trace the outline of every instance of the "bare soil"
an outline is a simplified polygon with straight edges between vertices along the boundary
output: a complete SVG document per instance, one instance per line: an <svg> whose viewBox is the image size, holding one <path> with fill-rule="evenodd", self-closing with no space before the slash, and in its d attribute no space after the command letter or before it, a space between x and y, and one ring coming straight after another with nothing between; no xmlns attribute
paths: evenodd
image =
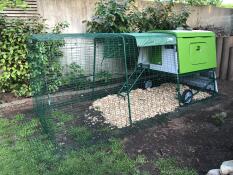
<svg viewBox="0 0 233 175"><path fill-rule="evenodd" d="M0 104L13 102L14 101L19 100L24 98L18 97L17 97L11 93L0 93Z"/></svg>
<svg viewBox="0 0 233 175"><path fill-rule="evenodd" d="M205 174L209 169L219 168L222 162L226 160L233 160L233 82L220 82L219 87L221 95L215 97L211 100L191 105L180 110L180 112L171 114L169 120L145 129L141 129L129 135L124 137L124 143L126 152L131 156L134 156L138 154L143 154L150 160L155 160L162 157L175 157L180 165L193 168L198 171L199 174ZM227 112L227 118L221 126L217 126L215 125L211 116L221 112ZM157 174L157 172L149 168L147 169L153 174Z"/></svg>
<svg viewBox="0 0 233 175"><path fill-rule="evenodd" d="M28 98L18 97L11 93L0 93L0 117L2 116L6 117L10 117L15 115L18 114L24 113L26 110L30 110L31 109L33 104L32 103L32 98Z"/></svg>

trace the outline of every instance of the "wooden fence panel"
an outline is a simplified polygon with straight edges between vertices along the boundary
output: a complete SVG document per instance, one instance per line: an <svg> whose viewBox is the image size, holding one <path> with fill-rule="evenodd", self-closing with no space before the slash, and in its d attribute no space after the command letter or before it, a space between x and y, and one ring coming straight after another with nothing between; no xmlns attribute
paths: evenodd
<svg viewBox="0 0 233 175"><path fill-rule="evenodd" d="M217 38L217 73L217 77L223 80L233 80L233 43L233 36L228 36L230 37L221 37Z"/></svg>

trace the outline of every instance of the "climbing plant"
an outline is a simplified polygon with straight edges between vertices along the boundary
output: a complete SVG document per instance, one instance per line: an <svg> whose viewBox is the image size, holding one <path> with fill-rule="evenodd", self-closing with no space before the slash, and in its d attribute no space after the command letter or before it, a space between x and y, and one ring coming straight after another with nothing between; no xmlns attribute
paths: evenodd
<svg viewBox="0 0 233 175"><path fill-rule="evenodd" d="M31 91L30 80L33 75L40 70L38 69L32 69L36 67L31 67L32 61L29 65L28 53L29 54L28 50L30 46L29 39L32 34L41 33L45 32L46 26L44 23L44 20L37 18L33 18L28 20L16 19L12 20L6 19L3 16L0 20L0 82L0 92L11 92L18 96L31 96ZM39 54L35 52L37 55L34 56L38 59L35 61L40 61L48 64L48 67L58 74L60 74L60 68L57 62L53 62L51 61L54 56L49 57L47 63L43 57L39 57L38 58ZM48 49L52 49L55 51L49 53L59 53L58 47L60 47L61 43L53 42L47 44L44 48L48 53ZM62 31L68 25L65 23L58 23L53 29L53 33L58 33ZM56 88L56 86L52 88Z"/></svg>
<svg viewBox="0 0 233 175"><path fill-rule="evenodd" d="M28 46L30 51L28 55L28 59L30 71L30 85L32 94L35 95L41 92L42 91L50 93L56 92L59 88L59 87L62 83L63 77L62 67L59 60L63 55L63 53L60 48L66 43L62 40L54 40L43 42L38 42L34 43L32 39ZM61 33L64 29L68 27L68 23L64 22L56 24L53 28L52 32L57 34ZM47 83L49 84L45 90L45 88Z"/></svg>
<svg viewBox="0 0 233 175"><path fill-rule="evenodd" d="M19 96L26 96L30 95L30 90L28 85L29 73L29 66L27 60L27 56L28 52L27 47L27 41L30 35L29 34L42 32L44 30L45 26L41 20L37 19L31 19L26 21L17 19L11 20L6 19L1 17L0 34L0 68L1 72L0 81L0 90L3 92L12 92Z"/></svg>

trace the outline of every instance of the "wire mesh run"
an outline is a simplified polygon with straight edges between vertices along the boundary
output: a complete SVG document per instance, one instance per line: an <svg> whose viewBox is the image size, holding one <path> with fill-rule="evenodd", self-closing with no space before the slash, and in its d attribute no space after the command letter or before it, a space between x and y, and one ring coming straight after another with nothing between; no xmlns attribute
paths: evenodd
<svg viewBox="0 0 233 175"><path fill-rule="evenodd" d="M30 49L29 61L32 72L31 80L31 84L34 100L34 108L40 118L46 132L50 131L50 120L48 120L49 113L56 111L62 111L68 114L80 116L87 122L93 125L100 123L106 124L112 127L122 128L131 125L135 122L177 110L179 106L207 98L213 95L216 91L215 70L208 70L182 75L178 74L179 64L176 45L165 45L145 47L138 47L135 37L127 34L65 34L51 35L47 34L45 35L34 35L30 41L29 45Z"/></svg>

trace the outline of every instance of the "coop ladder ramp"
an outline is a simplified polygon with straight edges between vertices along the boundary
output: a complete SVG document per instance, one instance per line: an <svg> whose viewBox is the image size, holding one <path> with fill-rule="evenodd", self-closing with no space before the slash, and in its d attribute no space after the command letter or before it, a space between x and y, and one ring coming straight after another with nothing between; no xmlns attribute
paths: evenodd
<svg viewBox="0 0 233 175"><path fill-rule="evenodd" d="M139 66L135 68L133 72L129 77L128 80L128 84L126 81L121 88L118 93L119 96L125 97L127 94L127 92L130 92L133 88L139 79L147 68L145 67L143 67Z"/></svg>

